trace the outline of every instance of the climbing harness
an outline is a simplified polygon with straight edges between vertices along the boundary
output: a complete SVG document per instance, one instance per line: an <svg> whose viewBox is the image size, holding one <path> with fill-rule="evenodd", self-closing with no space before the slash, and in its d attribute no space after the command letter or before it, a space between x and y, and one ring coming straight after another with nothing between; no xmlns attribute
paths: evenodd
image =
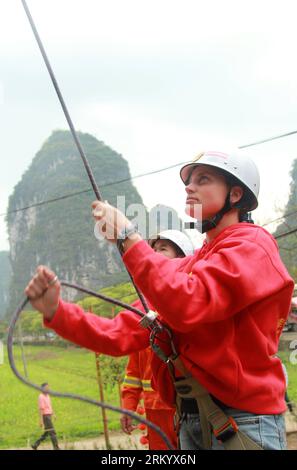
<svg viewBox="0 0 297 470"><path fill-rule="evenodd" d="M221 407L217 405L209 393L189 372L183 363L174 345L171 331L163 325L164 330L166 330L169 337L172 354L168 356L156 342L157 338L157 331L152 331L150 335L150 344L152 349L162 362L167 363L168 370L176 392L177 418L179 422L182 416L181 404L183 399L193 399L196 401L202 433L203 445L204 449L211 449L212 443L212 432L217 440L221 442L226 450L263 450L258 444L238 429L236 422L233 418L226 415ZM175 370L183 375L179 378L175 378Z"/></svg>

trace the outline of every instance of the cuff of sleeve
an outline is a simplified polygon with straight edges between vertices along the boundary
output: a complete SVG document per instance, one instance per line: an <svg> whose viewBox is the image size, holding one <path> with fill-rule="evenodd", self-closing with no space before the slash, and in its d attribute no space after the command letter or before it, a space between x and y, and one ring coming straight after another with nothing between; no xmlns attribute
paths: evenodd
<svg viewBox="0 0 297 470"><path fill-rule="evenodd" d="M122 398L122 402L121 404L123 409L130 410L128 411L136 412L138 404L137 402L132 399L132 400L129 398Z"/></svg>
<svg viewBox="0 0 297 470"><path fill-rule="evenodd" d="M60 299L58 307L52 319L50 320L48 320L44 319L43 323L46 328L54 329L58 329L60 324L62 323L64 311L63 304L64 302Z"/></svg>

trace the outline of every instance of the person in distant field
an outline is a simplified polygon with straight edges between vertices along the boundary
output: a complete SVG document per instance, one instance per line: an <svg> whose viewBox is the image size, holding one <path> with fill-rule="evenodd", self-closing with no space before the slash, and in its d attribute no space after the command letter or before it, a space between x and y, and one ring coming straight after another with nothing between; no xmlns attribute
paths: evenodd
<svg viewBox="0 0 297 470"><path fill-rule="evenodd" d="M45 440L49 436L50 436L54 450L60 450L59 447L57 438L55 430L52 421L52 417L56 418L57 417L53 414L53 410L50 397L48 393L49 387L48 383L43 383L41 386L43 390L41 394L39 395L38 400L38 405L40 420L40 427L44 427L44 432L40 438L31 446L33 450L37 450L37 449L41 442Z"/></svg>

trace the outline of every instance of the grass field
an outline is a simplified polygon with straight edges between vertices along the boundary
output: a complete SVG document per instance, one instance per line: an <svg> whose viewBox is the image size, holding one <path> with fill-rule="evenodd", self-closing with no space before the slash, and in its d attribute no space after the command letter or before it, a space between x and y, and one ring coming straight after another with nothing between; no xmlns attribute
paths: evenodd
<svg viewBox="0 0 297 470"><path fill-rule="evenodd" d="M25 353L28 365L28 374L30 379L37 384L48 382L53 390L79 394L99 400L98 385L96 379L96 371L94 354L78 348L60 348L52 346L25 346ZM38 425L39 420L37 408L37 402L38 392L22 384L13 374L5 357L4 364L0 366L0 449L26 447L36 439L42 432ZM103 428L100 409L94 406L67 399L52 398L53 407L57 417L55 425L59 439L68 442L80 439L95 437L103 432ZM105 385L105 401L114 405L119 405L119 399L118 386L115 379L124 369L126 359L113 359L102 357L101 362L102 373ZM297 365L292 364L289 359L290 352L280 352L280 356L286 365L289 376L289 398L297 404ZM119 414L108 412L109 429L114 430L119 429ZM19 348L15 347L18 369L23 372Z"/></svg>
<svg viewBox="0 0 297 470"><path fill-rule="evenodd" d="M30 380L38 384L49 382L51 388L56 391L75 393L96 399L100 399L96 378L95 354L81 349L73 348L68 349L49 346L40 347L34 346L25 346L25 354L28 365L28 375ZM37 404L38 392L22 384L13 374L5 356L4 364L0 366L0 448L10 448L25 447L36 439L42 432L39 423ZM57 417L55 425L59 439L69 441L80 438L94 437L101 433L103 429L100 408L73 400L66 399L52 398L53 407ZM119 405L119 397L118 386L112 378L113 371L104 362L107 358L103 358L103 374L105 381L105 401L114 405ZM109 429L119 429L119 414L108 412ZM23 368L20 359L20 350L15 347L18 368L23 373ZM123 371L125 360L121 359L118 365ZM114 359L116 365L119 359Z"/></svg>

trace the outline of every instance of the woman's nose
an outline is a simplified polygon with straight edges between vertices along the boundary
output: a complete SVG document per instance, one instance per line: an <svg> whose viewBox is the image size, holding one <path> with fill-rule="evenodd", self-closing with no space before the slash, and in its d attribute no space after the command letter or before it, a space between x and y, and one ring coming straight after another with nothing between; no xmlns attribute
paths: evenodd
<svg viewBox="0 0 297 470"><path fill-rule="evenodd" d="M190 182L185 188L186 193L189 194L194 192L194 185Z"/></svg>

